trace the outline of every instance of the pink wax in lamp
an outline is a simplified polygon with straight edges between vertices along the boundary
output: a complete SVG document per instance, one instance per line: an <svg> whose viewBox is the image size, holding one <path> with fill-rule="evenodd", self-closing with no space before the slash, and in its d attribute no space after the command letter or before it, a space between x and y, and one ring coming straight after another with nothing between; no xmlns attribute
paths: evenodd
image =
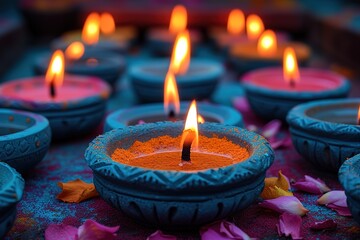
<svg viewBox="0 0 360 240"><path fill-rule="evenodd" d="M248 100L254 112L265 119L280 119L284 120L289 110L296 105L303 102L320 99L347 97L350 87L348 82L344 77L332 72L324 70L308 68L302 68L299 70L294 49L290 47L285 49L283 59L283 69L279 68L265 68L252 71L244 75L242 79Z"/></svg>
<svg viewBox="0 0 360 240"><path fill-rule="evenodd" d="M108 84L100 79L95 77L91 77L74 75L64 75L65 64L64 55L61 50L56 50L52 57L45 77L41 76L16 80L4 83L0 85L0 107L7 107L35 112L43 115L48 118L52 131L54 140L62 140L80 136L90 132L100 123L106 109L106 102L111 90Z"/></svg>

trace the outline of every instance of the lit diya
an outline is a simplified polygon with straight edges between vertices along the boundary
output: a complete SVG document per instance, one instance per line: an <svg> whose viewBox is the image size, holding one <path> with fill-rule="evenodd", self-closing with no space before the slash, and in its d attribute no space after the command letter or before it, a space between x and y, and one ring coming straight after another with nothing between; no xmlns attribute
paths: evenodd
<svg viewBox="0 0 360 240"><path fill-rule="evenodd" d="M207 98L211 96L224 72L224 69L221 63L213 60L203 59L190 59L191 48L189 32L186 30L178 34L175 43L172 55L171 60L165 59L147 60L133 64L129 69L129 77L136 94L141 101L148 102L162 102L164 80L169 68L176 76L178 83L180 98L184 100L189 100L196 99L198 100Z"/></svg>
<svg viewBox="0 0 360 240"><path fill-rule="evenodd" d="M82 42L73 42L67 47L65 51L65 55L66 67L65 72L71 74L80 75L95 76L100 78L106 81L112 86L114 86L122 73L124 72L126 65L125 59L116 54L107 51L99 52L93 50L85 47ZM46 73L49 62L52 57L48 54L43 55L45 56L41 56L35 60L34 65L34 69L36 74L43 75Z"/></svg>
<svg viewBox="0 0 360 240"><path fill-rule="evenodd" d="M100 52L104 51L108 51L118 53L123 53L129 48L130 42L136 37L137 33L135 29L131 27L121 27L116 28L114 19L111 14L105 13L99 14L94 12L89 14L85 21L82 31L76 30L78 31L70 32L60 38L55 40L51 45L53 50L59 49L64 50L72 43L76 41L81 41L86 47Z"/></svg>
<svg viewBox="0 0 360 240"><path fill-rule="evenodd" d="M143 123L149 123L163 121L175 121L184 120L186 112L189 106L189 102L180 102L178 92L175 76L170 71L166 76L164 87L164 104L157 103L147 104L125 109L121 109L109 114L106 118L104 129L104 132L117 128L123 128L127 126L135 125ZM233 108L225 106L206 103L198 103L199 111L199 122L215 122L227 125L231 125L240 127L244 126L241 114Z"/></svg>
<svg viewBox="0 0 360 240"><path fill-rule="evenodd" d="M170 55L173 47L174 42L178 34L183 31L187 29L187 11L185 7L181 5L176 5L173 9L171 14L169 28L153 28L149 30L148 35L148 39L147 39L149 47L148 47L154 54L166 56ZM199 32L195 30L190 30L189 32L191 39L192 46L195 46L202 40Z"/></svg>
<svg viewBox="0 0 360 240"><path fill-rule="evenodd" d="M284 54L283 68L266 68L252 71L246 74L241 78L244 86L247 98L252 109L257 115L264 119L279 119L284 120L289 110L298 104L314 100L334 98L342 98L348 95L350 88L350 84L344 77L332 72L324 70L308 68L302 68L299 70L294 49L289 47L285 49Z"/></svg>
<svg viewBox="0 0 360 240"><path fill-rule="evenodd" d="M305 159L313 163L321 169L336 172L338 171L342 163L360 152L360 98L355 99L336 99L315 101L298 105L290 111L287 117L287 121L290 127L291 138L296 149Z"/></svg>
<svg viewBox="0 0 360 240"><path fill-rule="evenodd" d="M89 133L97 127L105 113L106 107L106 102L110 93L110 88L108 84L100 79L95 77L91 77L71 75L64 75L64 53L59 50L54 53L45 76L34 77L16 80L4 83L0 85L0 106L2 107L26 110L40 114L46 117L49 121L52 132L53 138L57 140L69 139Z"/></svg>
<svg viewBox="0 0 360 240"><path fill-rule="evenodd" d="M85 159L94 173L94 184L101 197L115 207L139 222L158 227L169 228L194 228L224 218L250 205L260 194L264 186L265 172L274 161L274 154L267 141L259 135L241 128L213 123L206 123L197 125L197 111L195 102L190 108L185 124L181 122L162 122L139 125L110 131L92 141L85 154Z"/></svg>
<svg viewBox="0 0 360 240"><path fill-rule="evenodd" d="M311 51L309 47L305 44L297 42L278 41L277 37L274 31L270 30L265 30L260 36L257 42L253 42L241 43L234 45L230 48L229 52L232 64L233 64L238 72L244 72L255 69L260 68L274 66L278 66L281 62L283 57L283 53L285 48L289 47L293 48L298 58L298 60L301 65L305 65L311 55Z"/></svg>

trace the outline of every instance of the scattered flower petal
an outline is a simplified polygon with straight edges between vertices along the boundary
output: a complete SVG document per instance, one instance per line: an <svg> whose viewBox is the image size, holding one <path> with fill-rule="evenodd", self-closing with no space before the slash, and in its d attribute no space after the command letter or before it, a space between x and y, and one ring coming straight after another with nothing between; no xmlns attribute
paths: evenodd
<svg viewBox="0 0 360 240"><path fill-rule="evenodd" d="M280 139L274 138L268 139L268 140L270 144L273 149L278 149L282 147L290 147L292 145L292 141L290 136L291 135L287 134L286 135L284 138Z"/></svg>
<svg viewBox="0 0 360 240"><path fill-rule="evenodd" d="M288 212L289 213L295 214L301 216L305 215L310 210L307 210L297 198L293 196L283 196L275 199L265 200L263 202L259 203L260 206L266 208L271 209L280 213Z"/></svg>
<svg viewBox="0 0 360 240"><path fill-rule="evenodd" d="M50 224L45 231L45 240L75 240L76 238L77 230L78 229L72 226L61 224Z"/></svg>
<svg viewBox="0 0 360 240"><path fill-rule="evenodd" d="M271 187L276 186L286 191L288 191L290 188L290 183L288 179L285 175L284 176L280 170L278 173L278 177L273 177L265 178L265 188L267 187Z"/></svg>
<svg viewBox="0 0 360 240"><path fill-rule="evenodd" d="M333 229L337 228L337 223L333 220L327 220L325 221L315 222L314 224L309 227L313 230L322 230Z"/></svg>
<svg viewBox="0 0 360 240"><path fill-rule="evenodd" d="M77 236L78 236L77 240L108 240L115 239L116 235L115 232L119 231L119 226L112 227L108 227L98 223L96 221L92 220L88 219L90 220L86 220L84 224L79 227L78 230Z"/></svg>
<svg viewBox="0 0 360 240"><path fill-rule="evenodd" d="M137 124L140 125L147 123L143 120L139 120Z"/></svg>
<svg viewBox="0 0 360 240"><path fill-rule="evenodd" d="M335 211L341 216L348 216L348 217L352 216L352 215L348 207L344 207L338 206L334 204L327 204L326 206Z"/></svg>
<svg viewBox="0 0 360 240"><path fill-rule="evenodd" d="M302 222L302 220L300 216L285 212L280 216L279 220L279 224L277 224L277 228L279 236L285 235L287 237L291 236L292 239L303 239L300 235L300 230Z"/></svg>
<svg viewBox="0 0 360 240"><path fill-rule="evenodd" d="M272 120L263 127L262 132L262 136L263 136L268 139L274 138L276 134L280 131L281 125L282 124L280 120Z"/></svg>
<svg viewBox="0 0 360 240"><path fill-rule="evenodd" d="M237 97L233 99L233 104L234 108L241 112L242 113L247 113L251 111L250 106L247 99L245 98L247 97Z"/></svg>
<svg viewBox="0 0 360 240"><path fill-rule="evenodd" d="M312 176L305 175L303 179L293 184L293 187L298 190L310 193L316 194L320 194L331 191L331 190L322 180L318 178L317 179L310 177Z"/></svg>
<svg viewBox="0 0 360 240"><path fill-rule="evenodd" d="M150 235L146 240L176 240L177 238L175 236L169 235L164 234L162 231L158 230L157 231Z"/></svg>
<svg viewBox="0 0 360 240"><path fill-rule="evenodd" d="M264 199L272 199L277 198L283 196L293 196L293 193L289 191L286 191L276 186L272 187L272 186L264 188L264 189L260 196Z"/></svg>
<svg viewBox="0 0 360 240"><path fill-rule="evenodd" d="M344 191L336 190L335 191L331 191L324 194L317 200L317 203L321 205L333 204L340 207L347 207L346 196Z"/></svg>
<svg viewBox="0 0 360 240"><path fill-rule="evenodd" d="M258 132L258 127L255 125L250 124L250 125L247 126L247 130L255 132Z"/></svg>
<svg viewBox="0 0 360 240"><path fill-rule="evenodd" d="M244 232L234 224L226 221L219 221L202 228L200 231L201 239L204 240L226 240L233 239L238 240L242 239L246 240L250 240L251 238Z"/></svg>
<svg viewBox="0 0 360 240"><path fill-rule="evenodd" d="M57 194L57 199L61 200L65 202L74 203L78 203L91 198L99 196L95 188L94 184L89 184L79 179L76 179L76 180L65 183L59 182L58 185L62 190L62 191L58 196Z"/></svg>

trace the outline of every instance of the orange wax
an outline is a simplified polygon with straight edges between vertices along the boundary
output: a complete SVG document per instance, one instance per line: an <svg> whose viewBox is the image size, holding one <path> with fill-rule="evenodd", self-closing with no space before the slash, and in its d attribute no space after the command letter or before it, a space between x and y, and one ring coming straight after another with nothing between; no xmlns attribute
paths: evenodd
<svg viewBox="0 0 360 240"><path fill-rule="evenodd" d="M231 56L237 58L253 60L272 60L277 61L277 60L281 62L283 58L283 54L286 47L293 47L295 51L297 58L300 62L305 61L310 57L311 52L310 48L306 45L302 43L291 42L287 43L283 43L279 42L277 48L276 53L270 56L261 56L258 52L256 43L240 43L235 45L231 47L230 52Z"/></svg>
<svg viewBox="0 0 360 240"><path fill-rule="evenodd" d="M114 151L110 157L115 161L124 164L139 167L158 170L173 170L182 171L203 170L213 168L218 168L234 164L245 160L249 157L249 153L247 149L232 142L225 138L218 138L216 135L210 138L205 136L199 136L199 148L191 151L191 164L179 165L181 161L181 151L180 147L181 135L177 137L163 136L153 138L145 142L136 141L130 148L126 149L119 148Z"/></svg>

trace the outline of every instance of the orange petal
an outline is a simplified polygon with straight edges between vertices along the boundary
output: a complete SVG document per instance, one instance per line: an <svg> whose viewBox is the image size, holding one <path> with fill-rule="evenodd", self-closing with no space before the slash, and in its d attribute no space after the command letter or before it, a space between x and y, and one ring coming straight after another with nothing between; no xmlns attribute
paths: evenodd
<svg viewBox="0 0 360 240"><path fill-rule="evenodd" d="M270 187L265 187L263 191L260 196L264 199L272 199L277 198L283 196L293 196L293 193L289 191L286 191L276 186L268 186Z"/></svg>
<svg viewBox="0 0 360 240"><path fill-rule="evenodd" d="M75 179L77 180L67 182L67 183L58 182L58 186L62 189L62 191L58 196L57 194L57 199L58 199L65 202L74 203L78 203L91 198L96 197L99 195L96 190L94 184L90 184L85 182L79 179Z"/></svg>
<svg viewBox="0 0 360 240"><path fill-rule="evenodd" d="M265 181L265 188L269 187L273 187L276 186L284 190L284 191L288 191L290 189L290 185L288 180L286 176L282 174L281 169L278 173L278 177L274 177L266 178Z"/></svg>

